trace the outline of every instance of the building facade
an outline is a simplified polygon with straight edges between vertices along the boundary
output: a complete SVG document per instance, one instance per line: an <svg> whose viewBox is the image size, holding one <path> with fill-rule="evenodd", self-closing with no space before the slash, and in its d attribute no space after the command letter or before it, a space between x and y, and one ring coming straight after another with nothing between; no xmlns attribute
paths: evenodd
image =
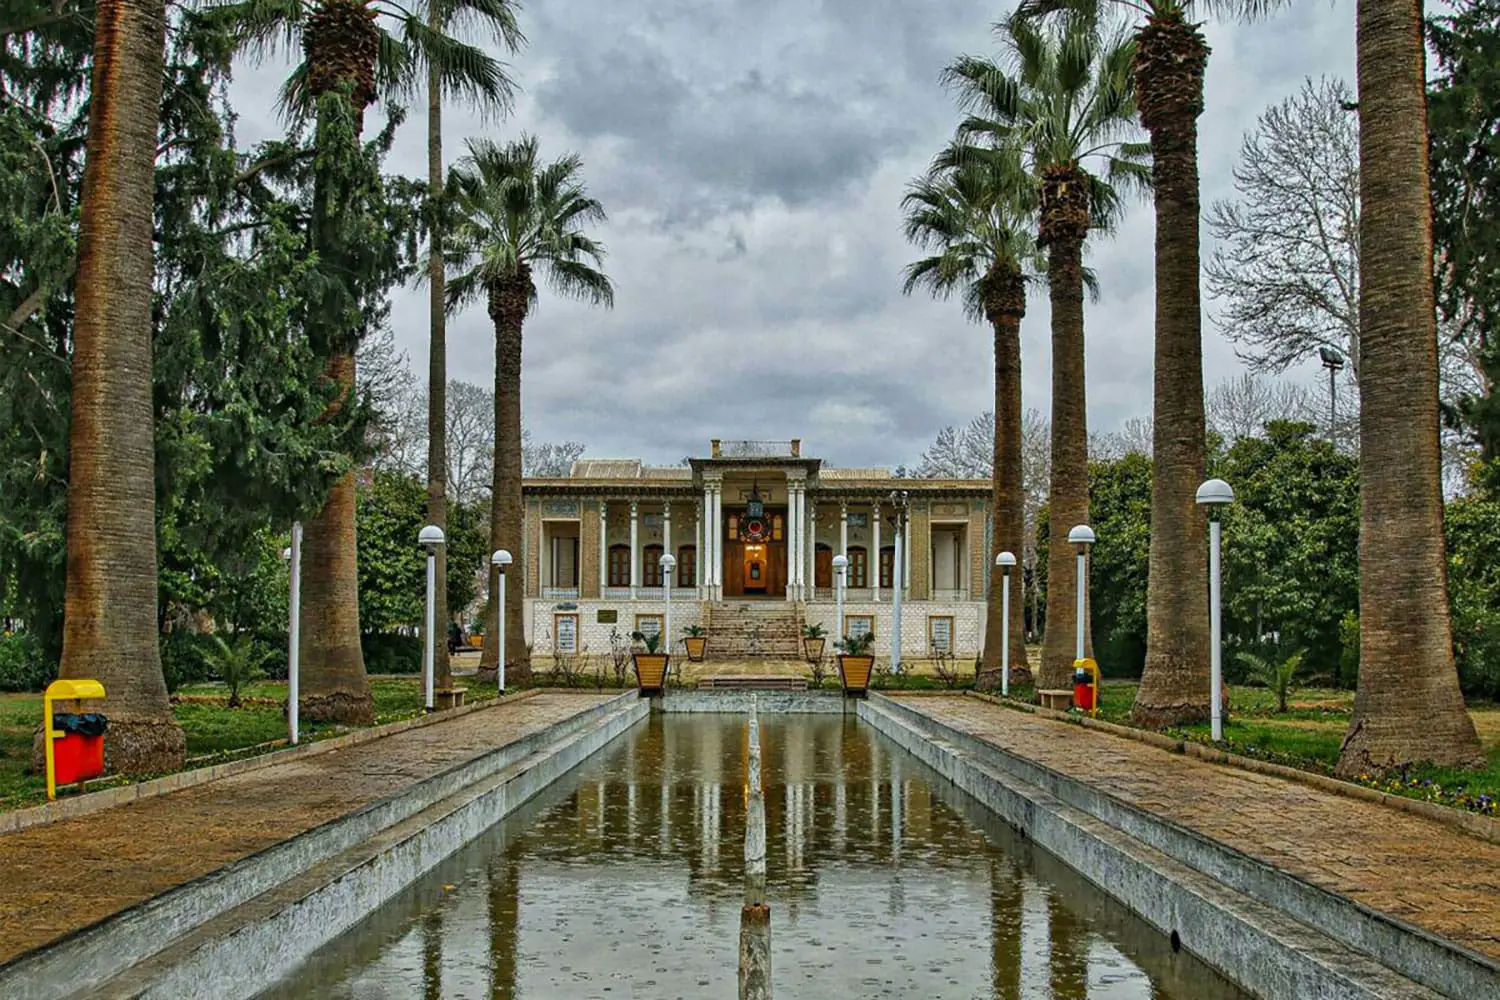
<svg viewBox="0 0 1500 1000"><path fill-rule="evenodd" d="M886 468L831 468L801 453L800 442L714 442L708 455L674 467L648 467L635 460L584 459L575 462L568 476L525 480L526 535L520 558L528 612L528 638L535 653L607 653L612 639L662 629L669 587L674 650L686 626L701 625L709 636L710 657L796 656L802 624L821 623L831 640L839 634L833 559L840 552L847 557L844 634L874 631L877 655L889 655L895 585L902 585L902 656L921 658L937 648L971 659L980 651L992 552L989 481L895 479ZM672 573L663 572L663 555L676 559Z"/></svg>

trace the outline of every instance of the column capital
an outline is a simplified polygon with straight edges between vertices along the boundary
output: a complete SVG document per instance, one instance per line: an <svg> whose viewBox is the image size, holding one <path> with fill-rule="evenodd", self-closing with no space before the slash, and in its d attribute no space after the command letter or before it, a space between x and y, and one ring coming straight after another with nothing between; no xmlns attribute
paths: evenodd
<svg viewBox="0 0 1500 1000"><path fill-rule="evenodd" d="M638 513L638 501L634 500L630 500L630 509L633 517Z"/></svg>

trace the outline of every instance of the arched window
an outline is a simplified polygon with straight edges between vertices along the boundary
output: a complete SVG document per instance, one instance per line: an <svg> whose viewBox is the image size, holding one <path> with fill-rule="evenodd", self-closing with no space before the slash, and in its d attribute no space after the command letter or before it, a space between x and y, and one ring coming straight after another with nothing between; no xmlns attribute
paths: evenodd
<svg viewBox="0 0 1500 1000"><path fill-rule="evenodd" d="M868 553L864 547L852 546L846 551L849 561L847 585L854 589L868 588Z"/></svg>
<svg viewBox="0 0 1500 1000"><path fill-rule="evenodd" d="M608 554L608 587L630 587L630 546L626 544L617 544L609 547Z"/></svg>
<svg viewBox="0 0 1500 1000"><path fill-rule="evenodd" d="M660 545L647 545L643 551L643 567L642 586L659 588L663 586L663 580L661 562L664 548Z"/></svg>
<svg viewBox="0 0 1500 1000"><path fill-rule="evenodd" d="M893 546L887 546L880 549L879 560L879 587L887 589L894 588L894 563L895 551Z"/></svg>
<svg viewBox="0 0 1500 1000"><path fill-rule="evenodd" d="M696 545L683 545L678 548L677 578L676 587L692 587L697 585L696 566Z"/></svg>

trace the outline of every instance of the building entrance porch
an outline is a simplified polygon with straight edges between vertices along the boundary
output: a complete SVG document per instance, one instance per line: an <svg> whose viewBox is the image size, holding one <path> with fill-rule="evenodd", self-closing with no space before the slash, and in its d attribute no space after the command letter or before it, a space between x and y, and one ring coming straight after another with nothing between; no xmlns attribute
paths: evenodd
<svg viewBox="0 0 1500 1000"><path fill-rule="evenodd" d="M724 594L725 598L773 598L785 600L787 596L788 553L786 543L747 543L725 539L724 554L728 572L725 577Z"/></svg>

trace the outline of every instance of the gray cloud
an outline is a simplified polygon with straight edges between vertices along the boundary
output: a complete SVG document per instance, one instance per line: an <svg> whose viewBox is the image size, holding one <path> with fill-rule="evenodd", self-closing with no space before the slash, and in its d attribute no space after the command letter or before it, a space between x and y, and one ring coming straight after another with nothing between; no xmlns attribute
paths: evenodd
<svg viewBox="0 0 1500 1000"><path fill-rule="evenodd" d="M611 214L601 231L618 291L616 309L606 312L544 296L526 331L523 401L527 423L539 439L582 439L591 453L669 462L706 450L708 437L803 437L808 451L841 465L910 463L943 424L963 422L993 402L990 333L964 320L959 304L900 295L900 270L915 255L899 231L901 191L949 134L958 116L937 81L942 66L959 52L993 52L989 27L1004 11L977 0L918 5L905 0L773 0L756 5L691 0L625 5L597 0L545 0L522 10L531 46L512 61L524 91L513 118L497 126L455 106L447 110L448 157L458 157L464 136L536 133L549 157L575 149L584 157L584 177ZM1353 4L1340 0L1331 5L1304 5L1259 24L1206 27L1212 48L1200 140L1204 204L1228 195L1240 136L1264 107L1296 89L1305 74L1353 75ZM1135 203L1116 234L1089 249L1104 297L1086 308L1090 427L1104 432L1150 409L1152 358L1152 212ZM1049 409L1049 317L1044 291L1036 292L1023 327L1024 405ZM482 382L494 370L491 331L481 308L450 321L450 366L455 377ZM236 81L242 140L275 131L268 98L281 71L269 66ZM426 291L398 293L392 313L399 344L425 373ZM1205 301L1205 371L1210 384L1239 370L1232 348L1212 323L1213 302ZM393 169L425 176L425 132L415 107L393 154Z"/></svg>

